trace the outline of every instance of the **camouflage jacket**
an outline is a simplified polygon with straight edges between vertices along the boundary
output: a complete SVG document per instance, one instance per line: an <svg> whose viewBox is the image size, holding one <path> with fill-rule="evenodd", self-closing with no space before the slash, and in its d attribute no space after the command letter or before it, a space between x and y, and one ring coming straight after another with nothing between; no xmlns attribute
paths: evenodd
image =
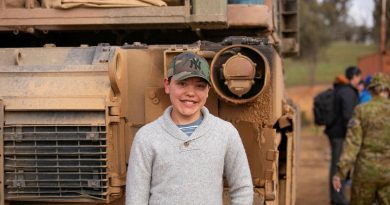
<svg viewBox="0 0 390 205"><path fill-rule="evenodd" d="M348 128L346 140L344 143L343 151L338 166L337 175L342 178L345 178L348 172L354 168L354 178L375 180L390 181L390 100L379 97L374 97L370 102L357 106L351 119L348 124Z"/></svg>

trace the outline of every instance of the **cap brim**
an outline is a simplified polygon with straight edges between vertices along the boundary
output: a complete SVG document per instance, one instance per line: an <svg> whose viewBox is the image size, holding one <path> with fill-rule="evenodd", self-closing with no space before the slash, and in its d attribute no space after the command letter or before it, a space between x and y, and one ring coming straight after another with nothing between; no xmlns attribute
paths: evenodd
<svg viewBox="0 0 390 205"><path fill-rule="evenodd" d="M186 79L194 77L198 77L203 79L210 85L211 85L211 81L210 83L209 79L205 78L204 76L193 74L189 74L181 77L176 76L178 75L173 75L172 78L173 78L177 81L181 81Z"/></svg>

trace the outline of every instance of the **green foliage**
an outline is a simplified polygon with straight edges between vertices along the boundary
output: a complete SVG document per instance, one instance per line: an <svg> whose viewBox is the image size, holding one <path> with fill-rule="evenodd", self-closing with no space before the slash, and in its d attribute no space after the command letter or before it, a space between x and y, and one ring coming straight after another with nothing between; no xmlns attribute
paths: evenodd
<svg viewBox="0 0 390 205"><path fill-rule="evenodd" d="M321 84L328 84L332 83L335 77L340 74L343 74L346 67L350 65L357 65L357 58L377 51L377 46L373 45L358 44L354 43L340 42L333 43L319 55L317 67L315 75L316 83ZM303 59L285 59L286 85L288 86L307 85L310 83L310 79L309 72L310 64L307 60Z"/></svg>
<svg viewBox="0 0 390 205"><path fill-rule="evenodd" d="M296 80L288 81L294 84L301 84L301 82L308 82L312 85L327 82L335 77L331 75L335 72L333 69L323 69L324 64L319 64L319 61L323 61L323 56L326 55L326 50L330 43L334 41L356 41L365 42L370 34L370 30L364 26L359 26L349 23L348 18L348 7L351 0L303 0L299 1L300 9L300 59L304 59L305 64L294 70L298 76L302 76L301 81L293 82ZM342 63L339 68L341 71L346 65L355 64L356 59L354 59L348 63ZM326 68L340 66L331 61L325 64ZM350 54L354 54L356 52L352 50Z"/></svg>
<svg viewBox="0 0 390 205"><path fill-rule="evenodd" d="M321 15L321 8L320 4L316 1L300 1L300 47L300 54L301 58L309 59L313 62L315 62L321 49L329 44L331 37L325 21L324 20L323 15Z"/></svg>
<svg viewBox="0 0 390 205"><path fill-rule="evenodd" d="M352 34L351 30L353 30L352 25L347 24L348 14L348 5L350 1L351 0L322 0L322 2L320 6L321 8L320 12L322 13L326 26L327 24L327 29L329 29L332 35L332 39L337 40L348 40L351 38L351 34Z"/></svg>

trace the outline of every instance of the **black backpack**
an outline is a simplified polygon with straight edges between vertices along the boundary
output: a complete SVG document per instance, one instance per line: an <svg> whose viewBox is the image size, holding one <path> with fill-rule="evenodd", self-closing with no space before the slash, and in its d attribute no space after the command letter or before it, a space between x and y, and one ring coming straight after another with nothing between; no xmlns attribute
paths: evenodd
<svg viewBox="0 0 390 205"><path fill-rule="evenodd" d="M323 125L328 126L333 124L335 120L336 116L335 99L335 90L331 88L328 89L318 94L314 99L313 111L314 115L314 121L316 125Z"/></svg>

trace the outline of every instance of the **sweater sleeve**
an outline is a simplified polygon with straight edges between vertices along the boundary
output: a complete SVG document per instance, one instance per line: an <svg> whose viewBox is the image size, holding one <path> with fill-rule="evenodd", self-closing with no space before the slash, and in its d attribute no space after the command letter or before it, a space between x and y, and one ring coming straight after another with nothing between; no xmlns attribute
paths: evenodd
<svg viewBox="0 0 390 205"><path fill-rule="evenodd" d="M253 187L251 175L249 166L246 154L240 137L236 129L234 127L234 132L232 136L229 136L228 146L225 158L224 172L228 182L230 190L231 205L252 205L253 201Z"/></svg>
<svg viewBox="0 0 390 205"><path fill-rule="evenodd" d="M128 166L127 174L126 191L126 205L148 205L150 193L151 172L152 166L152 158L149 150L148 149L148 144L141 138L144 136L137 134L132 145Z"/></svg>

